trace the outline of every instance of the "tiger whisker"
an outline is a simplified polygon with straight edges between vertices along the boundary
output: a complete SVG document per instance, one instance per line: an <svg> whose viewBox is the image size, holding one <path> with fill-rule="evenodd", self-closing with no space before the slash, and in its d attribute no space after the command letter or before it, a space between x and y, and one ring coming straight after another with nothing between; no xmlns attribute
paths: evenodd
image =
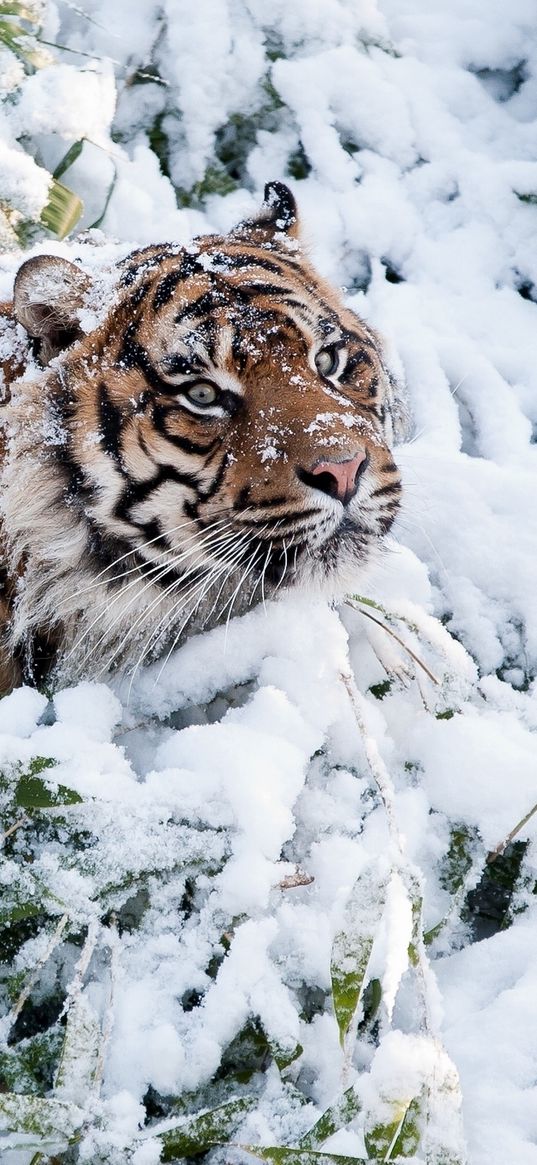
<svg viewBox="0 0 537 1165"><path fill-rule="evenodd" d="M212 606L208 614L207 619L209 620L214 612L223 589L224 589L226 582L230 572L226 576L223 580L218 591ZM254 535L250 535L250 536L247 540L246 544L242 547L241 556L247 548L249 543L253 540Z"/></svg>
<svg viewBox="0 0 537 1165"><path fill-rule="evenodd" d="M199 558L191 566L187 573L179 579L175 580L159 594L153 601L138 617L130 627L125 638L117 647L101 671L110 667L116 657L124 648L125 644L135 631L137 627L141 629L150 616L153 610L172 595L174 591L184 586L190 576L197 570L200 563ZM187 590L182 592L181 597L182 604L201 587L214 568L211 564L205 564L205 572L201 579L197 579ZM168 616L167 611L157 625L157 629ZM224 541L224 549L231 536L227 535ZM110 630L117 624L120 615L114 621ZM151 639L155 638L153 632Z"/></svg>
<svg viewBox="0 0 537 1165"><path fill-rule="evenodd" d="M274 596L282 585L287 571L288 562L287 545L284 539L283 545L284 555L284 566L282 574L280 579L275 587Z"/></svg>
<svg viewBox="0 0 537 1165"><path fill-rule="evenodd" d="M161 552L161 556L151 567L144 564L144 570L139 563L118 575L114 575L111 579L102 579L103 571L99 575L100 582L96 581L91 585L76 592L71 596L70 602L92 589L105 586L111 583L116 583L131 574L148 574L161 568L163 564L162 558L163 554L175 556L177 552L172 546ZM232 524L222 519L207 529L207 533L216 531L218 527L223 528ZM128 553L132 555L158 539L153 539L134 548ZM161 536L167 536L176 530L193 524L189 521L166 532ZM194 530L185 539L186 543L196 540L199 532ZM170 563L167 568L172 568ZM121 560L117 558L116 563Z"/></svg>
<svg viewBox="0 0 537 1165"><path fill-rule="evenodd" d="M214 613L220 596L225 586L226 582L229 577L230 572L229 570L227 575L223 580L215 597L213 604L209 613L209 617ZM241 560L247 552L250 545L255 539L253 535L249 534L248 535L243 543L241 549L241 553L237 561L238 566Z"/></svg>
<svg viewBox="0 0 537 1165"><path fill-rule="evenodd" d="M117 624L123 617L125 612L151 587L155 585L168 571L198 552L201 546L205 551L214 549L222 541L230 537L221 530L215 535L213 530L203 539L197 541L191 548L176 555L173 563L159 564L152 568L150 572L154 577L150 578L140 590L136 590L126 606L122 606L117 616L99 638L85 658L84 663L87 662ZM124 599L126 592L138 583L137 579L127 584L97 615L81 637L76 642L68 655L67 659L79 648L95 626L112 608L118 602ZM183 583L190 573L196 569L200 561L199 556L190 567L184 579L176 580ZM162 600L169 591L165 588L148 610L152 610L154 605ZM129 630L129 635L146 614L147 609L135 622Z"/></svg>
<svg viewBox="0 0 537 1165"><path fill-rule="evenodd" d="M261 576L261 587L262 603L264 611L266 612L265 583L265 577L272 549L272 542L270 542L266 557L263 566Z"/></svg>
<svg viewBox="0 0 537 1165"><path fill-rule="evenodd" d="M120 562L145 549L161 539L167 537L176 532L188 526L192 526L194 520L190 519L164 531L163 531L153 538L139 544L135 545L127 552L119 556L111 563L101 570L95 577L93 582L86 587L74 592L71 596L71 600L85 594L93 589L102 585L101 579ZM136 566L119 575L113 576L113 581L117 581L129 574L140 569L139 566ZM173 548L164 550L164 553L173 553ZM112 580L103 579L105 583ZM194 538L197 531L193 531Z"/></svg>
<svg viewBox="0 0 537 1165"><path fill-rule="evenodd" d="M221 568L212 572L212 576L208 580L195 608L190 612L179 628L156 678L154 687L157 685L186 625L199 606L205 594L224 572L225 576L210 613L209 618L212 613L227 579L233 570L235 562L239 561L245 547L251 539L251 535L241 536L242 544L238 552L231 555ZM149 644L137 663L131 679L130 692L135 675L149 648ZM177 604L171 613L175 615Z"/></svg>
<svg viewBox="0 0 537 1165"><path fill-rule="evenodd" d="M255 566L255 560L260 548L258 543L257 543L244 571L240 578L230 599L224 606L219 617L223 614L227 606L229 606L228 616L227 614L224 642L224 651L226 650L228 629L234 603L238 593L242 586L246 581Z"/></svg>
<svg viewBox="0 0 537 1165"><path fill-rule="evenodd" d="M253 598L258 587L261 584L262 607L266 610L266 601L264 585L265 576L273 546L272 540L270 541L262 568L259 576L253 588L248 605L251 605Z"/></svg>
<svg viewBox="0 0 537 1165"><path fill-rule="evenodd" d="M81 665L86 664L91 657L98 649L122 619L133 603L140 599L145 591L154 584L159 582L160 578L167 573L170 568L168 563L165 568L159 568L160 571L141 588L137 588L128 603L121 607L116 616L86 653ZM94 627L110 613L112 609L120 600L124 600L125 594L135 583L131 583L102 607L82 636L78 638L67 658L74 654L89 636ZM158 597L157 601L161 601L166 595L168 588L164 588ZM187 573L186 578L197 567L195 562ZM137 578L136 583L141 582ZM194 553L194 549L189 553ZM136 620L135 625L139 622Z"/></svg>
<svg viewBox="0 0 537 1165"><path fill-rule="evenodd" d="M233 564L235 560L239 560L249 539L241 536L239 543L235 543L229 547L231 553L224 553L216 564L212 565L205 575L186 595L182 594L171 610L165 613L151 633L144 656L150 648L152 643L162 634L160 629L167 620L170 624L175 617L177 611L184 608L186 598L200 588L200 594L196 604L188 615L189 619L198 608L206 592L221 575L225 571ZM179 584L177 581L168 591L168 595L178 588Z"/></svg>
<svg viewBox="0 0 537 1165"><path fill-rule="evenodd" d="M115 659L124 649L126 644L136 631L141 631L144 625L149 619L153 610L161 604L165 599L169 599L175 590L184 585L185 579L176 580L163 590L130 626L125 636L112 653L103 664L99 674L109 671ZM205 573L201 579L197 579L187 590L182 593L183 605L192 594L196 593L210 572L210 568L206 567Z"/></svg>

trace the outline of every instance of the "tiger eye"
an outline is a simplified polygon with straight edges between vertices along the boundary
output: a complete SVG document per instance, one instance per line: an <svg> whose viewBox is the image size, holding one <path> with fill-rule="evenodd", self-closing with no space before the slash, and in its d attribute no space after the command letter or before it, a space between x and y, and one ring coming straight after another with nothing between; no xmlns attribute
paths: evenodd
<svg viewBox="0 0 537 1165"><path fill-rule="evenodd" d="M334 374L337 370L339 363L339 353L337 347L333 346L321 349L315 356L315 364L318 372L324 376L329 376Z"/></svg>
<svg viewBox="0 0 537 1165"><path fill-rule="evenodd" d="M185 394L190 401L200 406L208 406L214 404L217 399L218 391L213 385L208 382L198 382L187 389Z"/></svg>

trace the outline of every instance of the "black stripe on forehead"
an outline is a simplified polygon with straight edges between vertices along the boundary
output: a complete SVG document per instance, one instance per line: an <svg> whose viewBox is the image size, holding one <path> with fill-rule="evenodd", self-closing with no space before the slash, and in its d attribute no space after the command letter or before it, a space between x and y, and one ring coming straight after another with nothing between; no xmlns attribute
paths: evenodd
<svg viewBox="0 0 537 1165"><path fill-rule="evenodd" d="M163 362L163 366L167 374L172 375L176 374L181 375L186 375L202 371L206 368L206 363L201 356L193 352L186 355L181 353L176 353L169 356ZM182 338L182 342L188 347L188 338Z"/></svg>
<svg viewBox="0 0 537 1165"><path fill-rule="evenodd" d="M159 282L152 304L154 311L157 312L169 302L178 284L184 280L180 269L169 273Z"/></svg>
<svg viewBox="0 0 537 1165"><path fill-rule="evenodd" d="M236 331L236 345L243 347L247 358L251 353L249 347L253 338L262 340L270 344L274 334L274 343L283 332L292 332L307 347L308 341L302 330L284 307L276 303L269 310L250 303L241 310L235 323Z"/></svg>
<svg viewBox="0 0 537 1165"><path fill-rule="evenodd" d="M145 248L132 252L124 261L124 269L120 279L120 286L129 287L141 274L149 274L157 267L170 258L177 257L178 252L176 248L163 246L155 248Z"/></svg>
<svg viewBox="0 0 537 1165"><path fill-rule="evenodd" d="M199 318L206 314L211 313L214 309L222 306L226 299L219 290L215 288L204 292L196 299L185 305L175 317L175 321L178 325L185 320Z"/></svg>
<svg viewBox="0 0 537 1165"><path fill-rule="evenodd" d="M181 282L202 271L213 277L215 284L228 274L240 269L258 268L283 277L285 273L279 264L267 259L263 256L239 254L230 256L224 252L211 253L207 252L200 256L185 253L178 268L165 274L158 286L153 301L153 308L157 312L170 301L176 288ZM267 285L267 293L276 294L280 292L278 285ZM248 283L238 288L232 285L234 291L246 291Z"/></svg>
<svg viewBox="0 0 537 1165"><path fill-rule="evenodd" d="M284 274L286 268L291 268L295 273L301 270L296 262L284 256L276 255L270 259L257 251L253 252L235 251L231 247L229 251L221 252L221 257L226 263L222 262L221 273L231 273L235 270L258 267L273 274Z"/></svg>
<svg viewBox="0 0 537 1165"><path fill-rule="evenodd" d="M310 286L304 285L306 294L302 299L296 293L285 300L286 305L304 316L309 326L319 332L321 336L330 334L335 328L342 329L341 321L337 312L328 304L322 298L316 290Z"/></svg>
<svg viewBox="0 0 537 1165"><path fill-rule="evenodd" d="M338 326L339 322L339 318L335 312L332 312L329 317L325 317L316 320L316 330L320 333L323 338L329 337L334 332L334 328Z"/></svg>
<svg viewBox="0 0 537 1165"><path fill-rule="evenodd" d="M186 253L181 257L180 266L166 273L158 285L153 301L153 308L157 312L168 303L171 299L175 290L180 283L199 273L203 266L199 261L199 256Z"/></svg>
<svg viewBox="0 0 537 1165"><path fill-rule="evenodd" d="M231 350L233 360L239 372L243 372L248 362L248 348L245 342L245 338L238 329L234 326L232 335Z"/></svg>

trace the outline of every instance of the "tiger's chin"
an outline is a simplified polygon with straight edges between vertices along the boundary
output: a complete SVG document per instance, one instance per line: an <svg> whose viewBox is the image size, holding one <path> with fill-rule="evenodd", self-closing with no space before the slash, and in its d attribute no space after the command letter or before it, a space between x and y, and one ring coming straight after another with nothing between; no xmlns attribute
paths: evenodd
<svg viewBox="0 0 537 1165"><path fill-rule="evenodd" d="M259 605L297 595L339 603L349 594L367 589L368 581L385 555L387 547L385 540L346 514L323 540L299 543L276 549L260 544L258 559L249 569L234 571L220 590L218 603L205 602L193 611L189 621L189 631L207 631L232 617L242 615Z"/></svg>

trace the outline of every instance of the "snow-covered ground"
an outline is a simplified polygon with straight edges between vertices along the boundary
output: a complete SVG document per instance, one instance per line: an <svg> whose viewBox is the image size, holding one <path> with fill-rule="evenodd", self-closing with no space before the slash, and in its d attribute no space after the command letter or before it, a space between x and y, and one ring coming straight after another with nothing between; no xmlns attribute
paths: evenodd
<svg viewBox="0 0 537 1165"><path fill-rule="evenodd" d="M46 899L47 923L22 945L9 971L12 1008L35 968L34 1001L67 993L68 1042L46 1113L31 1109L48 1142L31 1129L24 1152L20 1133L5 1133L5 1165L27 1165L41 1145L65 1147L56 1130L80 1136L75 1160L156 1165L167 1129L182 1111L160 1102L183 1096L188 1113L239 1098L230 1141L248 1146L297 1146L325 1110L337 1103L328 1134L304 1141L303 1150L389 1160L378 1136L418 1096L423 1137L418 1148L406 1124L406 1150L432 1165L537 1165L536 814L517 833L521 866L506 916L488 887L473 925L467 897L487 869L487 858L537 802L537 246L537 13L532 0L276 0L269 9L259 0L163 0L159 24L154 0L86 0L87 21L72 6L48 6L48 38L91 55L35 73L1 124L8 148L21 133L35 140L50 170L75 138L92 138L63 180L86 197L88 226L101 211L115 166L117 176L102 228L119 247L227 229L259 204L263 181L285 177L295 190L311 252L322 272L348 289L348 302L387 336L411 402L414 435L396 454L404 472L406 504L376 577L356 581L356 591L393 612L392 627L441 682L437 686L388 633L372 625L373 608L332 610L292 598L268 606L194 641L115 690L87 683L55 695L53 715L45 697L22 689L0 703L0 756L8 830L26 806L20 783L36 756L58 762L44 776L77 792L83 801L42 810L34 843L23 825L9 836L1 877L8 905ZM191 188L214 157L215 133L227 116L259 110L267 67L278 101L244 157L246 186L206 197L206 210L178 210L171 181L161 173L146 135L159 114L171 144L175 185ZM374 940L365 979L381 983L382 1001L373 1015L374 988L344 1023L339 986ZM300 142L312 169L295 182L285 171ZM167 82L125 83L153 60ZM20 255L4 262L0 298L6 298ZM243 1151L214 1149L212 1161L247 1160ZM31 203L31 172L20 167L19 188ZM106 244L93 250L97 266L117 252ZM71 253L71 244L41 243L39 249ZM143 1127L149 1087L151 1119L168 1123ZM113 143L114 68L119 95ZM65 140L52 136L61 108ZM19 1075L16 1092L39 1091Z"/></svg>

